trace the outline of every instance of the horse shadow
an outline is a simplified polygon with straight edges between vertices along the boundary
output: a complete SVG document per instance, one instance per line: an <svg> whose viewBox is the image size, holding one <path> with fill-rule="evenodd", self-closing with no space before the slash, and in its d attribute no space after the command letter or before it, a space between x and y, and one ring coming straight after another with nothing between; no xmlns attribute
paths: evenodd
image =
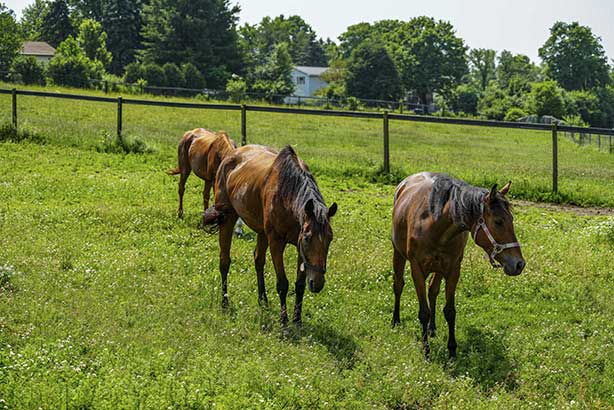
<svg viewBox="0 0 614 410"><path fill-rule="evenodd" d="M341 333L329 325L318 323L303 323L299 328L290 324L290 332L287 339L292 343L298 344L305 339L315 342L324 346L336 361L339 368L344 369L352 369L358 359L357 354L360 348L353 337Z"/></svg>
<svg viewBox="0 0 614 410"><path fill-rule="evenodd" d="M517 369L513 362L509 359L506 348L497 334L475 327L470 327L467 331L467 338L460 343L457 358L452 361L448 359L447 349L441 349L433 359L447 367L449 374L454 378L462 376L472 378L485 392L498 385L503 387L508 392L516 390L518 386L517 377Z"/></svg>

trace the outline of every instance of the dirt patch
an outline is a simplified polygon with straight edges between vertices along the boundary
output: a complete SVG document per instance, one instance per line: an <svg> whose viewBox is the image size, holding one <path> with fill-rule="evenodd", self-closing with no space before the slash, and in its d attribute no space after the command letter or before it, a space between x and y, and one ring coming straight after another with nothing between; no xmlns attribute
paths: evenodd
<svg viewBox="0 0 614 410"><path fill-rule="evenodd" d="M614 216L614 208L586 207L581 207L573 205L563 204L542 203L519 200L512 201L513 205L523 207L533 207L540 208L552 211L556 211L571 212L580 216Z"/></svg>

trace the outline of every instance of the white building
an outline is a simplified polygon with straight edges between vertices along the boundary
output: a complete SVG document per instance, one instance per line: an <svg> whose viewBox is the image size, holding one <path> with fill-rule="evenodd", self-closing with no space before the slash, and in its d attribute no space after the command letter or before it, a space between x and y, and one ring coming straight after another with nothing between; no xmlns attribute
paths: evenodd
<svg viewBox="0 0 614 410"><path fill-rule="evenodd" d="M32 56L36 58L40 62L46 64L51 60L55 54L55 49L46 42L27 41L23 43L23 45L20 54L26 56Z"/></svg>
<svg viewBox="0 0 614 410"><path fill-rule="evenodd" d="M328 70L328 67L295 66L292 71L291 75L295 88L294 96L307 97L314 96L317 90L321 89L327 86L329 84L321 78L321 75ZM287 102L290 103L296 103L297 98L289 98Z"/></svg>

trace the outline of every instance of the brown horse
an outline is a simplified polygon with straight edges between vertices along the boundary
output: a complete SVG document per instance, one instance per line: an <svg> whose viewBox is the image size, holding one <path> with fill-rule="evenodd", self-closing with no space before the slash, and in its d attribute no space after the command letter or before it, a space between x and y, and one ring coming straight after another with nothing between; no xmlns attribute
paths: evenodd
<svg viewBox="0 0 614 410"><path fill-rule="evenodd" d="M179 206L177 214L179 218L183 218L183 197L187 179L192 171L199 177L204 180L203 200L204 204L204 210L208 209L210 193L218 168L223 159L236 148L236 145L226 132L220 131L216 133L202 128L198 128L185 133L178 146L178 167L166 172L170 175L175 175L180 174L178 191L179 195Z"/></svg>
<svg viewBox="0 0 614 410"><path fill-rule="evenodd" d="M502 265L506 274L512 276L519 275L526 266L515 235L509 202L504 197L509 190L511 182L498 192L495 184L490 191L475 187L443 174L424 172L407 177L395 190L392 232L395 300L393 318L393 326L400 323L400 299L404 284L404 271L406 260L410 260L411 272L419 303L419 319L422 325L422 338L425 355L429 356L428 336L435 336L435 305L441 282L445 278L445 288L446 304L443 310L449 329L448 349L450 357L456 357L455 322L456 315L454 297L460 274L461 263L470 231L476 244L485 250L493 267L498 267L497 262ZM433 272L430 281L427 300L426 279Z"/></svg>
<svg viewBox="0 0 614 410"><path fill-rule="evenodd" d="M298 250L297 279L295 284L296 296L293 321L299 325L301 321L302 303L306 282L313 293L320 292L324 286L328 249L333 237L330 221L338 207L334 202L331 207L327 208L315 180L305 163L298 158L294 150L289 145L279 152L263 146L248 145L238 149L222 162L215 183L215 205L204 213L204 224L219 227L220 267L222 282L222 306L228 306L227 279L230 263L230 251L233 225L239 216L257 235L257 243L254 256L258 287L259 302L267 304L264 276L264 270L266 251L269 246L277 278L277 289L281 306L281 324L285 327L288 322L286 299L289 286L284 267L283 253L287 244L295 245Z"/></svg>

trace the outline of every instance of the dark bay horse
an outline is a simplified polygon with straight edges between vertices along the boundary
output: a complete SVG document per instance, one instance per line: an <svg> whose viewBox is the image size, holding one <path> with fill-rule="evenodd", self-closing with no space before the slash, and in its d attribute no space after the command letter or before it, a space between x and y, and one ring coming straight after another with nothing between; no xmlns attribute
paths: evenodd
<svg viewBox="0 0 614 410"><path fill-rule="evenodd" d="M511 182L498 192L495 184L490 191L475 187L446 175L424 172L407 177L395 190L392 231L395 303L393 317L393 326L400 323L400 299L404 284L404 271L406 260L410 260L411 272L419 303L419 319L422 325L422 338L425 355L429 356L428 336L435 336L435 306L442 279L445 279L445 291L446 303L443 311L449 330L448 349L450 357L456 357L455 320L456 313L454 298L464 252L470 232L476 244L485 250L493 267L498 267L497 262L501 264L506 275L517 276L523 271L525 264L514 230L510 205L505 196L509 190ZM431 276L427 298L426 281L431 272Z"/></svg>
<svg viewBox="0 0 614 410"><path fill-rule="evenodd" d="M218 168L223 159L236 148L235 142L230 138L226 132L220 131L216 133L202 128L198 128L185 133L178 146L178 167L166 172L170 175L175 175L180 174L178 191L179 195L179 205L177 214L179 218L183 218L183 198L186 182L192 170L199 177L204 180L203 200L204 204L204 211L208 208L211 188L214 182Z"/></svg>
<svg viewBox="0 0 614 410"><path fill-rule="evenodd" d="M277 289L281 306L281 324L285 327L288 322L286 299L289 286L284 267L283 253L287 244L295 245L298 251L297 276L295 285L296 295L293 322L301 323L302 303L306 282L311 292L320 292L324 286L328 249L333 237L330 221L337 211L336 203L327 208L315 180L306 164L298 158L294 150L289 145L279 152L263 146L247 145L236 150L222 162L217 175L215 185L215 204L204 213L204 224L219 227L220 267L222 282L222 306L228 306L227 279L230 263L230 252L233 225L239 216L257 235L257 244L254 255L258 287L259 302L267 304L264 276L264 270L266 251L269 246L277 278Z"/></svg>

